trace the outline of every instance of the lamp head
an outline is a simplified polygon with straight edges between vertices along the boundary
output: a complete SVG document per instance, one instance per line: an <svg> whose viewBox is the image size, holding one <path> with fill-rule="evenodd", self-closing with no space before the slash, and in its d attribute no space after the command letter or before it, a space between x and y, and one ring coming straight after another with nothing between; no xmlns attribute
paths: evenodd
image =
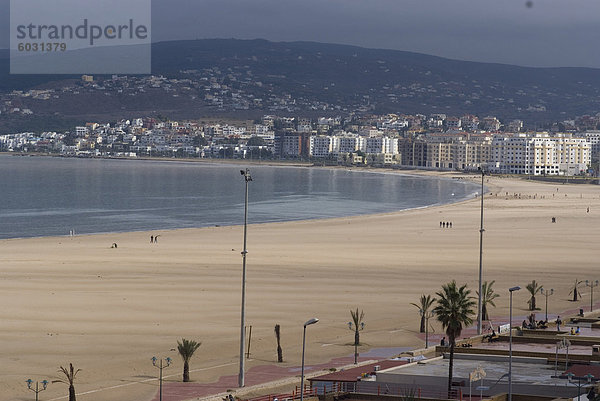
<svg viewBox="0 0 600 401"><path fill-rule="evenodd" d="M363 322L361 322L361 329L364 329L365 323Z"/></svg>
<svg viewBox="0 0 600 401"><path fill-rule="evenodd" d="M41 382L43 386L44 391L47 387L47 385L50 383L46 380L44 380Z"/></svg>
<svg viewBox="0 0 600 401"><path fill-rule="evenodd" d="M154 355L151 360L152 360L152 363L155 367L156 365L156 363L157 359Z"/></svg>
<svg viewBox="0 0 600 401"><path fill-rule="evenodd" d="M170 366L171 362L172 364L172 359L169 357L166 358L167 366Z"/></svg>
<svg viewBox="0 0 600 401"><path fill-rule="evenodd" d="M246 170L240 170L241 175L245 177L245 181L247 182L252 181L252 177L251 177L249 169L244 169Z"/></svg>
<svg viewBox="0 0 600 401"><path fill-rule="evenodd" d="M304 327L317 323L320 320L317 318L313 318L309 320L304 323Z"/></svg>
<svg viewBox="0 0 600 401"><path fill-rule="evenodd" d="M31 389L31 388L33 381L32 379L27 379L26 382L29 389Z"/></svg>
<svg viewBox="0 0 600 401"><path fill-rule="evenodd" d="M509 292L513 293L512 292L520 290L522 288L519 286L515 286L510 288L509 287Z"/></svg>
<svg viewBox="0 0 600 401"><path fill-rule="evenodd" d="M351 329L352 329L353 324L352 323L350 320L347 324L348 324L348 328Z"/></svg>

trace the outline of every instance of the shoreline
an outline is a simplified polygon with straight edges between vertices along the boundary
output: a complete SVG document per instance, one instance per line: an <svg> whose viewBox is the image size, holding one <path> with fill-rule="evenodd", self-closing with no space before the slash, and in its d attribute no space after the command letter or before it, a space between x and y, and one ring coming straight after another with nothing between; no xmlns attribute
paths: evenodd
<svg viewBox="0 0 600 401"><path fill-rule="evenodd" d="M267 167L299 168L304 167L327 170L345 170L354 173L392 175L414 178L421 178L453 181L464 179L471 181L473 173L407 170L384 168L373 168L365 169L340 166L326 166L290 164L256 164ZM72 235L68 234L57 234L0 238L0 241L35 238L46 238L50 237L67 238L108 234L141 233L168 232L176 230L197 229L203 229L213 227L229 227L242 225L240 223L226 224L202 225L191 227L174 227L146 229L126 229L114 231L108 231L90 232ZM363 216L392 214L412 210L424 209L454 204L472 200L473 195L477 195L480 191L473 191L461 198L445 203L438 203L380 212L374 212L322 217L302 218L287 220L256 222L248 225L286 223L290 222L339 219ZM226 165L231 166L238 165L238 163L229 163L233 160L223 159L222 162L212 162L201 160L190 160L192 163L196 161L214 165ZM162 161L170 163L181 161L176 159L148 158L143 161ZM126 160L139 161L143 159L119 158L94 158L102 160ZM41 157L55 157L51 155L41 155ZM488 185L485 190L489 191ZM26 154L22 156L32 156Z"/></svg>
<svg viewBox="0 0 600 401"><path fill-rule="evenodd" d="M213 383L238 371L242 226L224 226L168 231L152 246L145 232L75 236L0 240L0 294L3 343L0 348L10 363L0 368L0 401L22 396L22 379L30 375L54 378L58 366L70 363L82 369L75 386L78 393L154 377L157 372L149 361L153 355L173 358L172 375L182 368L175 348L177 338L195 339L203 343L191 362L191 379L197 383ZM423 343L418 334L419 313L411 304L422 294L433 294L451 279L468 284L474 296L479 248L479 198L456 203L390 213L339 218L249 225L248 241L247 324L253 326L249 369L276 362L274 324L281 324L284 368L299 365L303 322L314 316L321 320L307 331L307 364L314 365L353 353L352 335L347 326L351 309L364 309L366 325L360 336L365 348L418 347ZM556 289L549 301L550 314L589 305L589 293L581 286L584 298L577 305L567 300L574 279L594 278L597 271L595 239L600 233L600 186L557 185L491 176L486 186L494 195L485 197L484 280L495 280L494 288L500 295L491 316L508 316L508 287L536 280L542 285ZM153 399L157 388L149 385L118 388L97 395L96 401ZM527 292L515 293L514 305L516 317L526 313ZM65 386L50 386L45 397L50 399L66 395ZM439 221L453 221L452 229L439 228ZM442 329L436 322L430 321L437 335ZM112 242L118 242L118 249L109 249ZM471 176L470 180L480 181L480 176Z"/></svg>

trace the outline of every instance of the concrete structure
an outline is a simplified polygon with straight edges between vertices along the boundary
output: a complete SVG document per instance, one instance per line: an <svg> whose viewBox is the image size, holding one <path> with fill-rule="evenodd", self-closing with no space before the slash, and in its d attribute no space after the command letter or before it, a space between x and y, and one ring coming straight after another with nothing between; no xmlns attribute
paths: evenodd
<svg viewBox="0 0 600 401"><path fill-rule="evenodd" d="M554 372L547 364L546 359L542 358L513 357L513 393L518 394L541 395L572 398L577 395L577 386L569 385L568 381L562 378L552 377ZM463 397L469 394L469 383L470 373L480 367L484 370L486 375L483 380L472 383L471 388L473 396L479 395L481 390L475 390L479 386L490 387L482 392L483 394L489 396L508 392L508 384L506 375L508 371L508 357L504 356L487 357L482 355L478 356L471 355L466 358L460 354L455 354L453 376L454 385L462 390ZM435 390L440 391L446 388L448 373L448 359L439 357L428 361L423 361L381 371L377 373L376 382L380 384L395 384L413 388L418 387L431 391Z"/></svg>

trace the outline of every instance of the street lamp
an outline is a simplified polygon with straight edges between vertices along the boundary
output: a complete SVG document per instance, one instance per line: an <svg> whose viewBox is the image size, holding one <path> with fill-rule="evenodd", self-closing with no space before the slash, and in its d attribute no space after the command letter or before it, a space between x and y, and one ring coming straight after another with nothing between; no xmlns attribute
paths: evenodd
<svg viewBox="0 0 600 401"><path fill-rule="evenodd" d="M162 401L162 391L163 373L163 369L170 366L172 362L172 359L168 357L163 359L161 357L160 361L157 357L153 356L151 360L154 367L158 368L160 373L159 374L159 401ZM166 365L163 365L163 361L166 362Z"/></svg>
<svg viewBox="0 0 600 401"><path fill-rule="evenodd" d="M425 343L425 348L428 348L428 320L435 315L432 311L426 311L421 308L419 310L420 316L424 318L425 320L425 332L426 336L425 339L426 345Z"/></svg>
<svg viewBox="0 0 600 401"><path fill-rule="evenodd" d="M482 261L483 239L484 227L483 229L484 215L484 181L485 171L481 167L477 167L481 174L481 189L480 226L480 233L479 266L478 307L477 334L480 335L482 334Z"/></svg>
<svg viewBox="0 0 600 401"><path fill-rule="evenodd" d="M590 308L590 312L592 312L593 308L593 289L599 285L599 281L597 280L591 282L587 280L586 281L586 286L590 287L591 289Z"/></svg>
<svg viewBox="0 0 600 401"><path fill-rule="evenodd" d="M238 385L240 387L244 387L244 359L245 337L245 300L246 278L246 256L248 252L247 249L247 226L248 204L248 183L253 180L247 167L245 170L240 170L241 175L244 176L245 182L245 196L244 219L243 252L241 252L243 260L242 279L242 288L241 311L240 340L239 366Z"/></svg>
<svg viewBox="0 0 600 401"><path fill-rule="evenodd" d="M545 305L546 307L545 318L546 324L548 321L548 297L552 295L553 295L554 291L553 289L550 289L550 291L545 290L542 286L540 290L540 291L543 296L544 294L545 298Z"/></svg>
<svg viewBox="0 0 600 401"><path fill-rule="evenodd" d="M566 355L565 370L569 369L568 368L568 350L570 345L570 341L566 338L563 337L562 340L557 342L556 345L555 367L555 377L558 377L557 371L558 369L558 350L561 349L565 348L566 350Z"/></svg>
<svg viewBox="0 0 600 401"><path fill-rule="evenodd" d="M581 391L580 390L582 385L581 382L582 377L575 377L575 373L570 372L568 374L567 372L568 379L568 383L570 383L577 384L578 388L578 392L577 397L578 401L580 401L580 395ZM594 376L588 373L588 374L584 375L583 378L586 379L588 385L592 383L592 378L593 380ZM578 380L577 383L573 383L573 378L575 378Z"/></svg>
<svg viewBox="0 0 600 401"><path fill-rule="evenodd" d="M47 389L47 384L48 386L49 382L50 381L44 380L40 382L35 380L35 388L33 388L33 384L34 382L31 378L26 381L28 389L34 392L35 394L35 400L38 401L38 394L43 391ZM42 384L42 388L38 388L40 383Z"/></svg>
<svg viewBox="0 0 600 401"><path fill-rule="evenodd" d="M312 318L304 323L303 328L303 342L302 351L301 384L301 396L300 401L303 401L304 393L304 371L305 351L305 347L306 327L309 325L315 324L320 320L316 318Z"/></svg>
<svg viewBox="0 0 600 401"><path fill-rule="evenodd" d="M357 348L358 346L359 331L363 331L365 324L364 322L360 322L359 326L356 326L352 324L354 323L350 321L349 320L348 325L349 330L350 330L355 332L355 338L354 345L355 349L354 356L354 364L357 364L358 352Z"/></svg>
<svg viewBox="0 0 600 401"><path fill-rule="evenodd" d="M508 401L512 401L512 304L513 292L521 289L520 285L513 287L509 288L510 295L509 322L509 360L508 379L509 383L508 396Z"/></svg>

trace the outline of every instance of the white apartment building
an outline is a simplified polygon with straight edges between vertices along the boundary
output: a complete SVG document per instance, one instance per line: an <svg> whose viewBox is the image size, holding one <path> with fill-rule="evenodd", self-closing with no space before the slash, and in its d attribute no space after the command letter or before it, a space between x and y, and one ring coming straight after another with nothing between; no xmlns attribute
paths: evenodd
<svg viewBox="0 0 600 401"><path fill-rule="evenodd" d="M353 153L360 150L364 147L365 138L359 136L355 134L353 135L339 136L337 137L338 141L338 147L334 148L334 152L339 154L348 153Z"/></svg>
<svg viewBox="0 0 600 401"><path fill-rule="evenodd" d="M398 154L398 139L382 136L374 137L365 138L364 145L364 152L368 154L376 154L380 153L389 154Z"/></svg>
<svg viewBox="0 0 600 401"><path fill-rule="evenodd" d="M586 131L585 134L585 139L590 143L591 147L592 158L597 159L599 154L600 154L600 131L598 130L594 130L590 131Z"/></svg>
<svg viewBox="0 0 600 401"><path fill-rule="evenodd" d="M489 165L490 171L499 173L514 174L543 175L552 175L573 174L573 170L582 173L591 162L591 145L584 138L573 138L569 135L551 136L546 133L538 133L534 134L522 134L512 137L495 136L492 142L491 162Z"/></svg>
<svg viewBox="0 0 600 401"><path fill-rule="evenodd" d="M324 158L328 157L334 153L334 149L339 146L337 146L338 138L334 136L311 136L309 140L309 156L312 157Z"/></svg>

